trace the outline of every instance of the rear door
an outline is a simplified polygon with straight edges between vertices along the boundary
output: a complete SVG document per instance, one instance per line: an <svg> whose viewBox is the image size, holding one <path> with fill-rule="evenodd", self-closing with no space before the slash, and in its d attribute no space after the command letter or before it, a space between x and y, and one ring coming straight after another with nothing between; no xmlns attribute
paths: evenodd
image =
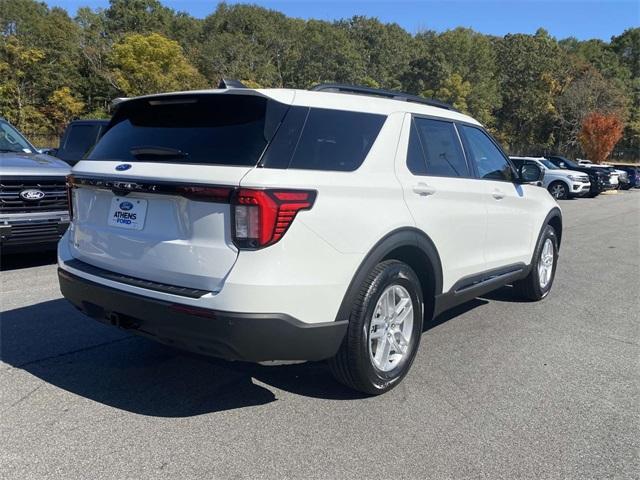
<svg viewBox="0 0 640 480"><path fill-rule="evenodd" d="M217 291L237 258L237 250L231 239L230 194L248 171L255 167L287 109L286 105L255 94L209 94L198 95L160 96L131 100L120 105L108 129L87 158L74 168L74 219L70 232L71 250L75 258L95 266L134 277L172 285Z"/></svg>
<svg viewBox="0 0 640 480"><path fill-rule="evenodd" d="M418 228L426 233L436 245L443 267L443 291L449 290L454 283L464 277L484 271L484 250L487 217L484 186L472 177L455 125L451 122L407 115L396 162L396 173L403 186L405 200Z"/></svg>
<svg viewBox="0 0 640 480"><path fill-rule="evenodd" d="M527 196L527 191L523 186L514 183L515 172L508 159L488 134L481 129L470 125L460 125L459 130L464 141L465 150L478 178L477 182L484 191L484 202L487 206L487 227L485 257L489 269L507 266L519 263L529 263L531 257L534 222L533 212L538 211L535 201Z"/></svg>

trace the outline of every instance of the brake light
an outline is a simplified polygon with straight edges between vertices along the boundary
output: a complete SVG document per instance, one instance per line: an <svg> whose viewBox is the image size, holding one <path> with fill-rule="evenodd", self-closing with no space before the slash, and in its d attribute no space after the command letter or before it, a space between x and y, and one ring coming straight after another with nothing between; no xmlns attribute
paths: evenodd
<svg viewBox="0 0 640 480"><path fill-rule="evenodd" d="M189 199L205 201L220 202L225 203L229 201L233 188L229 187L210 186L188 185L185 186L181 185L175 188L177 194Z"/></svg>
<svg viewBox="0 0 640 480"><path fill-rule="evenodd" d="M232 199L233 219L233 236L234 242L240 249L255 249L274 244L281 239L288 229L299 211L311 209L315 200L316 192L303 190L282 190L278 189L258 190L241 188L235 191Z"/></svg>

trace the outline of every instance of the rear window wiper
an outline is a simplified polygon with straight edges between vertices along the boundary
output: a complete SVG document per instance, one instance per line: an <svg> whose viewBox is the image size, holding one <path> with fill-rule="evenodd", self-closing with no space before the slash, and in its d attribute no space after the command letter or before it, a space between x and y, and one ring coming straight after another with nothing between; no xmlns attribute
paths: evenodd
<svg viewBox="0 0 640 480"><path fill-rule="evenodd" d="M156 146L138 146L130 148L130 152L137 160L145 160L147 159L152 160L165 159L186 158L189 154L178 149L168 147Z"/></svg>

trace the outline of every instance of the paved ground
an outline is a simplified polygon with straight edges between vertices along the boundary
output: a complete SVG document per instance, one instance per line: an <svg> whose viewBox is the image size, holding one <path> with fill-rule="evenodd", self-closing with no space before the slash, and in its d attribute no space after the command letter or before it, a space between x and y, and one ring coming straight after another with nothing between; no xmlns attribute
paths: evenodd
<svg viewBox="0 0 640 480"><path fill-rule="evenodd" d="M335 383L323 364L270 367L228 363L182 353L84 319L59 296L52 256L4 257L1 274L0 361L0 477L15 479L84 479L201 478L206 479L315 478L417 479L436 478L572 478L640 478L640 191L562 202L566 227L559 269L552 295L541 304L515 302L508 287L443 316L427 329L411 373L399 388L379 398L359 398Z"/></svg>

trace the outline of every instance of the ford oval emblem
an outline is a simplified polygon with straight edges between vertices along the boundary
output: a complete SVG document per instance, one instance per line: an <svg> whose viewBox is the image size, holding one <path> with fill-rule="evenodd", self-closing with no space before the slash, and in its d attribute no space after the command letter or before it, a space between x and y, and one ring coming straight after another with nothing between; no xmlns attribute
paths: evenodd
<svg viewBox="0 0 640 480"><path fill-rule="evenodd" d="M131 168L131 164L121 164L119 165L118 165L114 168L118 171L123 171L127 170Z"/></svg>
<svg viewBox="0 0 640 480"><path fill-rule="evenodd" d="M128 211L132 209L133 208L133 204L132 203L127 201L124 201L119 204L119 208L124 211Z"/></svg>
<svg viewBox="0 0 640 480"><path fill-rule="evenodd" d="M45 193L43 191L36 189L25 189L27 190L22 190L19 194L20 197L25 200L31 201L35 201L40 200L45 197Z"/></svg>

